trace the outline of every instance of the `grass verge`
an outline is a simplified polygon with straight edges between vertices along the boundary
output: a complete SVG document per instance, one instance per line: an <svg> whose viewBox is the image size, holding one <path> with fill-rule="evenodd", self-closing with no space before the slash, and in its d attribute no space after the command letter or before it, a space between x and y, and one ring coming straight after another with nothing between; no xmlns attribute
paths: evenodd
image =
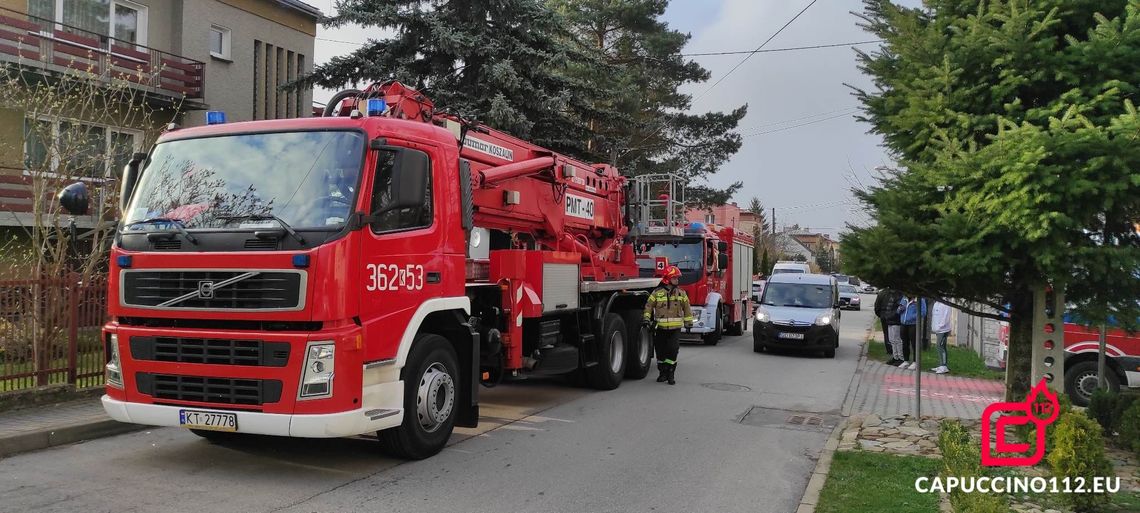
<svg viewBox="0 0 1140 513"><path fill-rule="evenodd" d="M939 494L920 494L914 487L915 479L922 476L933 477L939 472L940 461L916 456L904 456L858 451L838 451L834 454L831 466L816 509L816 513L925 513L938 512Z"/></svg>
<svg viewBox="0 0 1140 513"><path fill-rule="evenodd" d="M993 370L987 367L981 357L969 348L954 346L950 345L947 351L948 366L951 371L949 375L965 377L998 380L1005 380L1002 372ZM885 347L881 340L872 337L868 342L868 358L883 362L889 360ZM922 351L922 369L926 371L939 365L939 356L936 348L932 345L930 349Z"/></svg>

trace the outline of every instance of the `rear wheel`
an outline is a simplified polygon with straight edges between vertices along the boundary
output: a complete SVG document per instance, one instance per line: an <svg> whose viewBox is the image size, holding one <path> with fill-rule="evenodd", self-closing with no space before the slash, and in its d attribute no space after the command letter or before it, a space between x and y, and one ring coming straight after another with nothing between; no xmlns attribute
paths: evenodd
<svg viewBox="0 0 1140 513"><path fill-rule="evenodd" d="M586 382L590 387L601 390L610 390L615 389L620 385L626 366L626 331L625 324L620 316L615 313L607 313L603 321L597 345L598 360L596 364L586 369Z"/></svg>
<svg viewBox="0 0 1140 513"><path fill-rule="evenodd" d="M718 306L715 316L715 324L714 331L703 336L702 338L704 345L716 345L722 337L724 328L726 315L723 309Z"/></svg>
<svg viewBox="0 0 1140 513"><path fill-rule="evenodd" d="M640 311L629 310L622 316L625 323L628 343L627 348L625 377L631 379L642 379L649 373L652 362L652 337L649 327L641 323L642 314Z"/></svg>
<svg viewBox="0 0 1140 513"><path fill-rule="evenodd" d="M728 330L728 334L734 336L739 336L744 334L745 326L744 322L745 316L742 311L740 315L738 316L739 320L730 324ZM744 309L744 305L742 304L738 307L742 310Z"/></svg>
<svg viewBox="0 0 1140 513"><path fill-rule="evenodd" d="M458 360L452 345L441 336L433 334L420 334L415 339L404 370L404 418L400 426L377 432L384 451L396 457L408 459L423 459L436 454L444 447L453 430L456 417L459 380Z"/></svg>

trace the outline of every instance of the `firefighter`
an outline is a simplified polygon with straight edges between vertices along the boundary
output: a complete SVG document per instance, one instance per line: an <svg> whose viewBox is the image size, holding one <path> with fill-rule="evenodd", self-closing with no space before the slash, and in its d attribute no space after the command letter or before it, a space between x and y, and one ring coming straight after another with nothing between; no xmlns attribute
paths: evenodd
<svg viewBox="0 0 1140 513"><path fill-rule="evenodd" d="M644 312L643 323L654 328L654 345L658 360L657 364L659 372L657 382L667 382L671 385L675 385L675 371L678 354L681 328L691 329L694 320L687 295L678 285L681 272L676 266L669 266L665 271L660 284L650 293Z"/></svg>

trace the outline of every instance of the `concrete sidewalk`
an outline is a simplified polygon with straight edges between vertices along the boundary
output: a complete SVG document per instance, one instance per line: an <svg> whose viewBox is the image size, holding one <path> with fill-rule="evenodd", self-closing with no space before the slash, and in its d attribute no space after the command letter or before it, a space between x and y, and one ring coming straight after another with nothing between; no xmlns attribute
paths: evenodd
<svg viewBox="0 0 1140 513"><path fill-rule="evenodd" d="M104 412L99 397L93 397L60 403L27 408L8 412L0 412L0 458L19 453L129 432L144 427L139 425L120 423L109 418Z"/></svg>
<svg viewBox="0 0 1140 513"><path fill-rule="evenodd" d="M979 419L986 405L1003 400L1005 386L1001 381L960 377L949 374L936 374L923 372L921 378L922 416L950 417L964 419ZM843 411L845 415L863 413L889 417L915 413L915 371L905 371L875 360L866 359L860 369L858 384L848 411Z"/></svg>

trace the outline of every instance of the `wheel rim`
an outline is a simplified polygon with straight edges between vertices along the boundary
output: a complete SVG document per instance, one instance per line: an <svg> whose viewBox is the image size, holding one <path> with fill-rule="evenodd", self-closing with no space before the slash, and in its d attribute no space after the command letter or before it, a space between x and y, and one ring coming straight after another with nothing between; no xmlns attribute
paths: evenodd
<svg viewBox="0 0 1140 513"><path fill-rule="evenodd" d="M649 332L647 327L641 327L639 331L640 339L638 343L638 362L643 366L648 364L650 357L650 353Z"/></svg>
<svg viewBox="0 0 1140 513"><path fill-rule="evenodd" d="M1076 387L1076 392L1086 400L1092 397L1093 392L1097 389L1099 384L1096 372L1090 372L1092 371L1079 374L1075 381Z"/></svg>
<svg viewBox="0 0 1140 513"><path fill-rule="evenodd" d="M455 399L455 382L441 362L434 362L426 369L421 378L417 392L417 415L420 426L427 432L433 432L439 429L449 418L454 407Z"/></svg>
<svg viewBox="0 0 1140 513"><path fill-rule="evenodd" d="M615 331L611 334L610 341L610 355L611 371L616 374L621 372L623 368L624 358L624 340L620 331Z"/></svg>

